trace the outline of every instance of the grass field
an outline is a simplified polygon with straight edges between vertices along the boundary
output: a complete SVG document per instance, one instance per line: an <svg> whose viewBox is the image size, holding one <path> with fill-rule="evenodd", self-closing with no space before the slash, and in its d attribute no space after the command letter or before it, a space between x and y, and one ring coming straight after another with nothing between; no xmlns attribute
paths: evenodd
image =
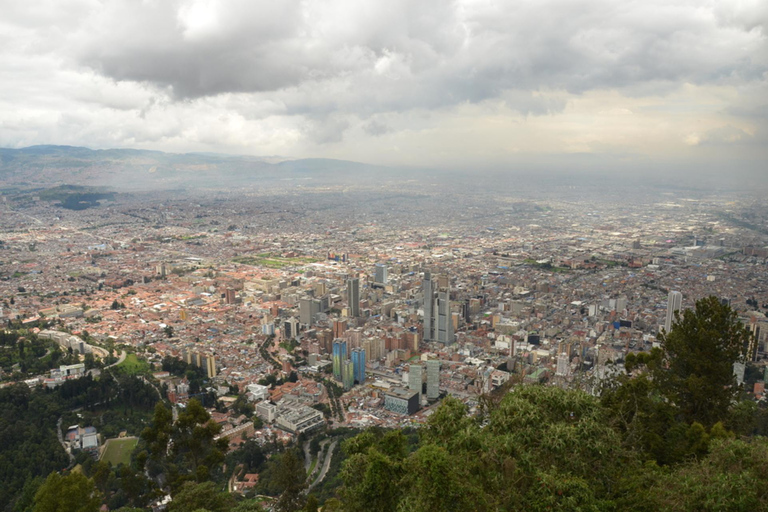
<svg viewBox="0 0 768 512"><path fill-rule="evenodd" d="M110 439L106 441L104 452L101 460L116 466L120 463L126 464L126 465L130 463L130 456L138 442L138 438L127 438L125 439Z"/></svg>
<svg viewBox="0 0 768 512"><path fill-rule="evenodd" d="M150 368L148 363L146 361L138 359L136 355L132 353L128 353L124 361L117 366L121 370L127 374L131 375L135 375L144 373L148 372Z"/></svg>

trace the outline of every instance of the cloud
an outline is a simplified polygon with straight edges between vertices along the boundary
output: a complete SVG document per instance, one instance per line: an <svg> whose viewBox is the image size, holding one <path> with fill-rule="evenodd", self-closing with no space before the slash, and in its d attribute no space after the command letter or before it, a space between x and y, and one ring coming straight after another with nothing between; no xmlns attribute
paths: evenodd
<svg viewBox="0 0 768 512"><path fill-rule="evenodd" d="M281 0L110 0L54 0L9 3L0 22L0 146L45 143L81 144L95 147L134 146L175 151L204 151L332 157L419 165L509 161L523 154L572 154L578 152L632 155L693 155L728 146L751 146L751 155L764 155L768 122L768 3L761 0L714 2L702 0L420 0Z"/></svg>
<svg viewBox="0 0 768 512"><path fill-rule="evenodd" d="M112 79L134 81L170 88L176 98L194 98L230 92L279 93L296 112L313 108L307 91L320 90L323 105L358 110L364 102L372 111L397 110L425 106L429 108L498 97L510 90L560 89L576 93L602 88L629 87L652 81L699 84L759 80L768 68L763 20L766 11L756 2L737 3L730 9L721 3L715 9L702 2L617 2L608 0L482 1L451 2L394 0L386 3L369 0L322 2L243 0L220 2L196 0L181 2L111 2L89 17L77 36L77 61ZM334 101L322 92L343 89L347 95Z"/></svg>

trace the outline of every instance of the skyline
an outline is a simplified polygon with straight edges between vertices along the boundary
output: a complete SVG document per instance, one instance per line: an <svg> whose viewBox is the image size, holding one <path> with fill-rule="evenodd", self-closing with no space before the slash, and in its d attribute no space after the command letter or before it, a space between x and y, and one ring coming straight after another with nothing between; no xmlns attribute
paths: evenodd
<svg viewBox="0 0 768 512"><path fill-rule="evenodd" d="M127 147L174 152L205 152L298 158L335 158L376 164L454 169L565 170L580 168L633 171L656 170L764 173L768 144L768 5L758 2L613 2L584 0L576 2L390 2L385 5L359 2L286 2L277 6L263 2L113 2L103 5L89 1L5 6L0 35L5 51L0 53L0 147L61 144L96 148Z"/></svg>

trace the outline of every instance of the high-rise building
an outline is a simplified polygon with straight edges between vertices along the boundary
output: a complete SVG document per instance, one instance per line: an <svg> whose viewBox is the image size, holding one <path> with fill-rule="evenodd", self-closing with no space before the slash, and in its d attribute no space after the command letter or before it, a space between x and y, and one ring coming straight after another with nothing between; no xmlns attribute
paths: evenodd
<svg viewBox="0 0 768 512"><path fill-rule="evenodd" d="M310 326L314 324L317 314L320 313L321 307L321 303L319 299L308 297L300 298L300 322L305 325Z"/></svg>
<svg viewBox="0 0 768 512"><path fill-rule="evenodd" d="M409 381L409 390L416 391L421 395L422 390L423 378L422 365L414 363L410 365L408 383Z"/></svg>
<svg viewBox="0 0 768 512"><path fill-rule="evenodd" d="M352 278L347 280L347 300L350 317L356 318L360 316L360 301L359 278Z"/></svg>
<svg viewBox="0 0 768 512"><path fill-rule="evenodd" d="M347 330L348 326L348 323L346 319L335 319L333 322L333 334L334 338L341 338Z"/></svg>
<svg viewBox="0 0 768 512"><path fill-rule="evenodd" d="M283 323L285 337L288 339L295 338L298 336L299 330L299 321L295 317L291 317Z"/></svg>
<svg viewBox="0 0 768 512"><path fill-rule="evenodd" d="M385 264L377 263L375 266L374 283L383 286L387 284L388 278L388 270Z"/></svg>
<svg viewBox="0 0 768 512"><path fill-rule="evenodd" d="M427 398L430 400L436 400L439 396L440 361L434 359L430 359L426 361L427 384Z"/></svg>
<svg viewBox="0 0 768 512"><path fill-rule="evenodd" d="M668 297L668 302L665 325L664 327L668 334L671 330L672 325L675 319L675 312L680 310L682 307L682 293L677 291L670 291Z"/></svg>
<svg viewBox="0 0 768 512"><path fill-rule="evenodd" d="M341 379L344 389L347 390L351 389L354 385L355 378L354 369L354 365L352 361L348 359L341 362Z"/></svg>
<svg viewBox="0 0 768 512"><path fill-rule="evenodd" d="M436 314L435 341L441 342L447 344L452 344L454 340L453 320L450 308L449 292L446 290L442 290L437 293L436 308L435 306Z"/></svg>
<svg viewBox="0 0 768 512"><path fill-rule="evenodd" d="M353 365L354 380L359 383L364 383L366 378L365 374L366 354L365 350L361 348L352 349L351 358Z"/></svg>
<svg viewBox="0 0 768 512"><path fill-rule="evenodd" d="M423 281L422 279L423 301L423 309L424 313L423 322L423 337L425 341L432 341L433 337L434 315L433 317L434 294L434 285L430 271L425 271Z"/></svg>
<svg viewBox="0 0 768 512"><path fill-rule="evenodd" d="M333 342L332 351L333 375L338 380L342 380L342 363L347 360L347 343L343 340L336 340Z"/></svg>

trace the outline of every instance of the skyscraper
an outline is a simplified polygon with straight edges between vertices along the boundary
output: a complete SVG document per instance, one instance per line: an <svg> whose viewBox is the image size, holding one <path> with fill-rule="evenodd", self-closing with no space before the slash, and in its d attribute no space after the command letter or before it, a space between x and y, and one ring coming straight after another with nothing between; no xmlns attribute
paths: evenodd
<svg viewBox="0 0 768 512"><path fill-rule="evenodd" d="M374 281L375 283L383 286L387 284L388 276L388 271L386 265L378 262L375 266L375 270Z"/></svg>
<svg viewBox="0 0 768 512"><path fill-rule="evenodd" d="M302 324L309 326L313 325L317 315L321 310L321 303L319 299L308 297L300 298L300 320Z"/></svg>
<svg viewBox="0 0 768 512"><path fill-rule="evenodd" d="M356 318L360 316L360 301L359 282L359 278L352 278L347 280L347 300L350 317Z"/></svg>
<svg viewBox="0 0 768 512"><path fill-rule="evenodd" d="M347 359L341 362L341 379L344 389L347 390L351 389L354 385L355 378L354 371L354 363L350 360Z"/></svg>
<svg viewBox="0 0 768 512"><path fill-rule="evenodd" d="M344 340L334 340L332 348L333 374L337 380L342 380L342 363L347 360L347 342Z"/></svg>
<svg viewBox="0 0 768 512"><path fill-rule="evenodd" d="M412 391L417 391L421 397L423 379L422 374L422 365L415 363L411 363L409 371L409 389Z"/></svg>
<svg viewBox="0 0 768 512"><path fill-rule="evenodd" d="M432 341L433 337L433 328L434 320L433 311L434 291L432 278L430 271L425 271L422 283L423 293L423 309L424 313L423 324L423 337L425 341Z"/></svg>
<svg viewBox="0 0 768 512"><path fill-rule="evenodd" d="M351 359L353 364L354 376L355 381L361 384L365 382L365 375L366 353L363 348L356 348L352 350Z"/></svg>
<svg viewBox="0 0 768 512"><path fill-rule="evenodd" d="M454 336L453 321L450 307L449 292L446 290L442 290L437 293L436 308L436 316L435 341L441 342L447 344L452 344L454 341Z"/></svg>
<svg viewBox="0 0 768 512"><path fill-rule="evenodd" d="M440 361L433 359L431 359L426 362L427 376L427 398L430 400L436 400L439 396Z"/></svg>
<svg viewBox="0 0 768 512"><path fill-rule="evenodd" d="M668 302L666 318L664 329L669 333L675 318L675 312L680 310L682 306L682 293L677 291L670 291L668 297Z"/></svg>

